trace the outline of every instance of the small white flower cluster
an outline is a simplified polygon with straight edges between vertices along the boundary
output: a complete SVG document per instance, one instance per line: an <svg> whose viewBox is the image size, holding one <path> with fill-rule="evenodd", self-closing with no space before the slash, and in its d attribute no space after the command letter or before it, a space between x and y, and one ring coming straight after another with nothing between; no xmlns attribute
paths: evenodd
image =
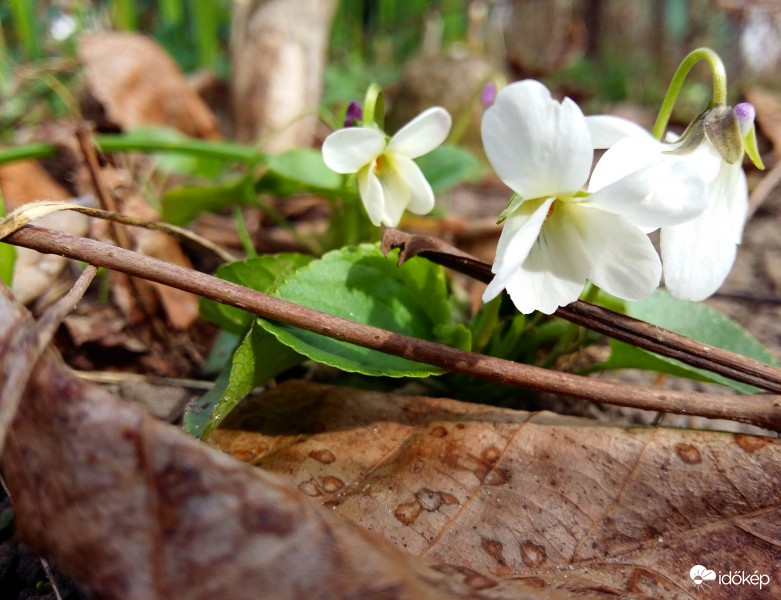
<svg viewBox="0 0 781 600"><path fill-rule="evenodd" d="M528 79L502 88L482 120L482 139L488 159L501 180L516 193L502 216L504 224L492 270L494 277L482 297L486 303L506 289L519 311L550 313L578 299L587 280L622 300L642 300L659 286L663 269L667 289L679 299L700 300L712 295L724 281L733 264L747 214L747 184L741 165L744 151L743 141L753 128L754 111L748 104L707 112L678 143L661 143L633 122L609 116L585 117L578 106L568 98L559 103L542 83ZM421 215L433 209L434 195L413 158L429 152L445 140L452 122L447 111L438 107L425 111L388 140L384 133L372 127L351 127L334 132L322 145L325 163L338 173L357 173L360 195L373 224L397 225L405 208ZM661 228L661 260L646 234ZM592 171L594 149L607 150ZM735 130L723 134L724 122Z"/></svg>

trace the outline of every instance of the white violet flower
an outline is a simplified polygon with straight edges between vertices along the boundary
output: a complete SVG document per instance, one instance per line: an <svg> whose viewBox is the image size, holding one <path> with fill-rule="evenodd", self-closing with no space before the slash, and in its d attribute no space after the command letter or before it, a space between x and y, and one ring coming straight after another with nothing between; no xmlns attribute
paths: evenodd
<svg viewBox="0 0 781 600"><path fill-rule="evenodd" d="M495 276L482 297L487 303L505 288L522 314L537 310L549 314L579 298L587 279L614 296L629 300L643 299L655 290L661 277L661 262L645 232L691 219L703 210L704 186L700 177L681 162L660 159L626 176L605 169L601 161L596 167L587 192L581 190L588 179L593 159L592 137L580 108L568 98L561 103L553 99L546 87L537 81L527 80L509 85L498 93L495 104L486 111L481 127L485 151L498 176L516 193L502 216L506 217L492 270ZM621 150L619 144L606 155Z"/></svg>
<svg viewBox="0 0 781 600"><path fill-rule="evenodd" d="M325 164L334 171L344 174L357 173L360 196L371 221L376 226L383 225L394 227L398 224L405 209L417 214L427 214L434 206L434 195L430 185L413 159L429 152L444 142L450 130L452 119L444 108L434 107L421 113L389 139L385 133L374 127L350 127L338 130L327 137L323 144L322 151Z"/></svg>
<svg viewBox="0 0 781 600"><path fill-rule="evenodd" d="M616 117L604 116L586 117L597 148L609 148L618 143L622 145L621 153L612 152L603 159L610 171L629 173L663 157L676 161L684 160L689 167L699 173L706 186L706 204L703 213L689 222L662 227L660 238L665 285L672 295L680 299L696 301L707 298L718 290L731 270L742 235L748 212L748 191L745 174L741 166L745 149L754 142L754 109L749 103L742 103L733 107L717 106L703 113L678 141L663 144L642 128ZM750 156L761 165L757 152Z"/></svg>

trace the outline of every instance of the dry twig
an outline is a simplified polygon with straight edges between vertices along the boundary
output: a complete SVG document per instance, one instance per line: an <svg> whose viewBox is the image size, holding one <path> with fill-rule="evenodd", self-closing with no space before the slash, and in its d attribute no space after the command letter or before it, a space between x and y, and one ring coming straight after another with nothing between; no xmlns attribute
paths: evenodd
<svg viewBox="0 0 781 600"><path fill-rule="evenodd" d="M702 343L668 330L598 306L581 301L577 301L556 311L557 316L605 335L680 361L695 367L707 370L741 382L781 394L781 369L729 351ZM399 263L418 255L483 282L488 283L493 277L490 265L462 252L439 239L414 235L392 229L386 231L383 237L383 248L386 252L393 248L401 248Z"/></svg>
<svg viewBox="0 0 781 600"><path fill-rule="evenodd" d="M264 318L296 326L326 336L408 359L435 365L450 371L469 374L507 384L547 391L604 403L658 411L737 420L776 430L781 430L781 395L730 396L704 393L695 394L646 388L641 386L622 384L553 371L469 352L357 323L294 304L208 275L103 243L37 227L28 226L4 238L7 242L46 253L53 253L171 286L251 312Z"/></svg>

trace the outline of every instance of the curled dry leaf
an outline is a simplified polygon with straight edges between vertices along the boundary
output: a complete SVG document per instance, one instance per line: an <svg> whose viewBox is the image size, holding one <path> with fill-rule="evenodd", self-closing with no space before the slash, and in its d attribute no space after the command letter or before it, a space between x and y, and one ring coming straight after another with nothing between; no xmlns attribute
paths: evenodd
<svg viewBox="0 0 781 600"><path fill-rule="evenodd" d="M93 95L104 107L109 119L126 130L141 126L166 126L175 128L189 136L213 139L219 137L215 116L190 86L181 70L171 57L152 39L134 33L105 32L81 35L79 46L79 56L85 65L88 85Z"/></svg>
<svg viewBox="0 0 781 600"><path fill-rule="evenodd" d="M558 592L484 575L470 568L423 561L317 504L279 476L254 469L148 417L141 407L117 401L100 388L74 377L51 349L41 357L28 383L1 462L13 501L18 534L25 542L49 556L96 597L146 600L167 598L208 599L344 599L369 598L409 600L459 598L554 600L568 597ZM30 320L4 287L0 289L0 376L6 376L9 330L30 326Z"/></svg>
<svg viewBox="0 0 781 600"><path fill-rule="evenodd" d="M215 446L261 468L289 476L302 492L412 553L438 562L457 564L500 578L510 578L586 595L598 590L603 597L693 597L697 591L688 574L697 563L722 572L741 570L770 575L770 589L781 590L781 442L771 438L673 429L607 426L586 420L547 413L527 413L439 399L397 396L329 387L306 382L292 382L273 388L229 417L210 439ZM711 586L708 598L750 598L757 588Z"/></svg>

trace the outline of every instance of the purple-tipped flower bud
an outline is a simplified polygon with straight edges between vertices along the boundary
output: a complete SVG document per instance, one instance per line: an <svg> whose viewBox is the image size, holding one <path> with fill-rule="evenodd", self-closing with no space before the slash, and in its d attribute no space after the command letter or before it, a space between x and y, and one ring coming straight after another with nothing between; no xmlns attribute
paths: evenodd
<svg viewBox="0 0 781 600"><path fill-rule="evenodd" d="M346 111L344 122L344 127L351 127L359 125L363 117L363 112L361 106L355 101L350 101Z"/></svg>
<svg viewBox="0 0 781 600"><path fill-rule="evenodd" d="M754 125L755 115L755 109L749 102L743 102L738 104L734 107L734 111L737 117L741 136L743 139L747 135Z"/></svg>
<svg viewBox="0 0 781 600"><path fill-rule="evenodd" d="M497 87L495 81L490 81L481 89L481 102L484 108L488 108L492 105L497 94Z"/></svg>

